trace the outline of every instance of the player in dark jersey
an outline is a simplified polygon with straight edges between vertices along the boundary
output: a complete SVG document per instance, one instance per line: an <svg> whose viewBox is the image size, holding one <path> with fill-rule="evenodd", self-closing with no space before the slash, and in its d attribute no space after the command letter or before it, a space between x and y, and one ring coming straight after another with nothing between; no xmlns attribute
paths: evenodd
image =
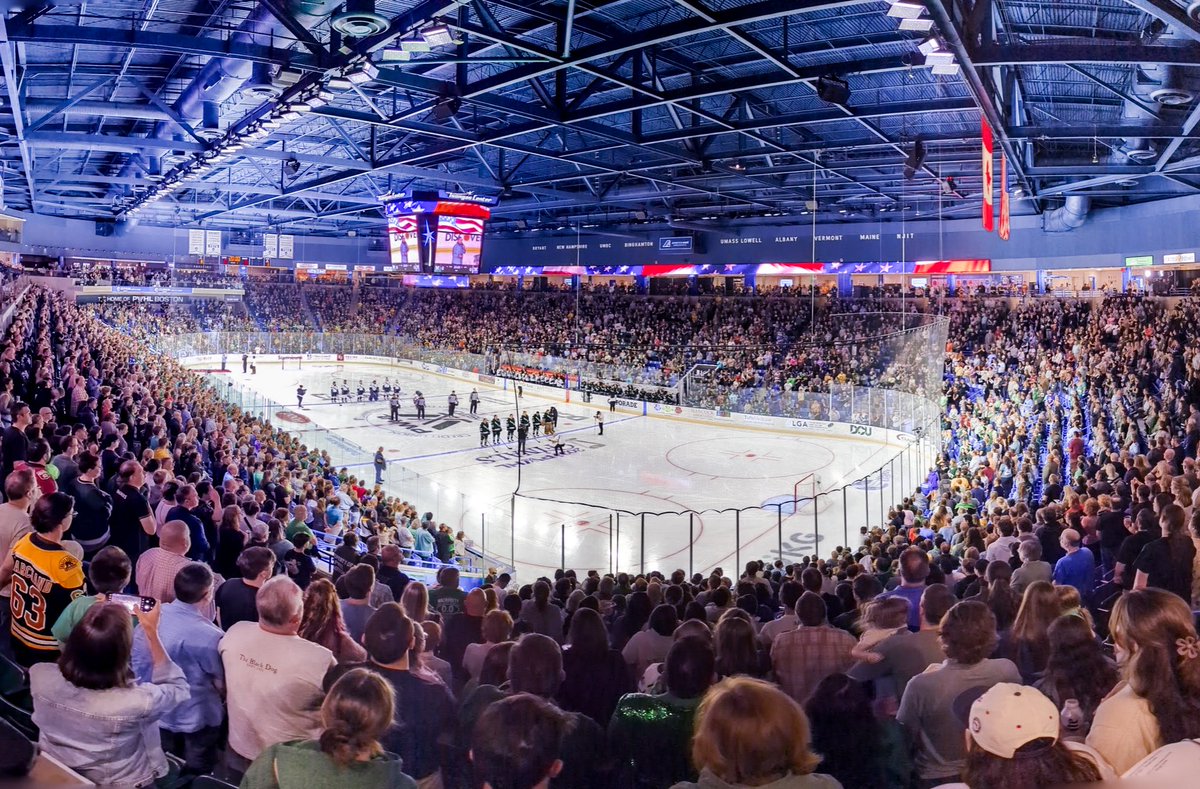
<svg viewBox="0 0 1200 789"><path fill-rule="evenodd" d="M362 381L360 380L357 385L356 391L357 401L359 403L363 402L366 394L366 390L364 386Z"/></svg>
<svg viewBox="0 0 1200 789"><path fill-rule="evenodd" d="M518 431L525 429L527 436L530 425L530 418L527 412L523 412L520 417L518 423Z"/></svg>
<svg viewBox="0 0 1200 789"><path fill-rule="evenodd" d="M340 389L341 399L341 403L348 403L350 396L350 391L349 384L348 380L344 380Z"/></svg>
<svg viewBox="0 0 1200 789"><path fill-rule="evenodd" d="M338 402L338 389L337 385L336 380L331 382L330 391L330 400L332 404Z"/></svg>
<svg viewBox="0 0 1200 789"><path fill-rule="evenodd" d="M498 416L493 416L491 423L492 444L497 444L500 442L501 424Z"/></svg>
<svg viewBox="0 0 1200 789"><path fill-rule="evenodd" d="M483 447L487 446L490 430L489 420L483 419L480 424L480 446Z"/></svg>
<svg viewBox="0 0 1200 789"><path fill-rule="evenodd" d="M298 386L296 391L298 403L298 408L303 408L303 399L307 391L303 385Z"/></svg>
<svg viewBox="0 0 1200 789"><path fill-rule="evenodd" d="M392 390L392 385L391 387L390 379L386 379L382 386L382 390L385 395L389 394Z"/></svg>
<svg viewBox="0 0 1200 789"><path fill-rule="evenodd" d="M368 398L370 402L377 402L379 399L380 389L377 381L373 379L368 389Z"/></svg>
<svg viewBox="0 0 1200 789"><path fill-rule="evenodd" d="M546 417L557 429L558 413L556 407L552 405L547 409L546 413Z"/></svg>
<svg viewBox="0 0 1200 789"><path fill-rule="evenodd" d="M536 437L540 433L542 418L540 413L535 410L531 418L532 431L532 435Z"/></svg>
<svg viewBox="0 0 1200 789"><path fill-rule="evenodd" d="M510 442L513 440L517 429L517 423L513 414L509 414L506 420L507 435L506 440Z"/></svg>

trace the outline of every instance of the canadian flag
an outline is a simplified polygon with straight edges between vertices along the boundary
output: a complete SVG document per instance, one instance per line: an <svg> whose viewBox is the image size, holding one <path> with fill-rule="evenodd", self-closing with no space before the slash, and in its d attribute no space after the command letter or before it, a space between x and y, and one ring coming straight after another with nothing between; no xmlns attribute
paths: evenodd
<svg viewBox="0 0 1200 789"><path fill-rule="evenodd" d="M985 117L981 121L982 151L983 199L982 206L982 223L985 230L991 232L994 228L994 196L993 161L993 139L992 132Z"/></svg>

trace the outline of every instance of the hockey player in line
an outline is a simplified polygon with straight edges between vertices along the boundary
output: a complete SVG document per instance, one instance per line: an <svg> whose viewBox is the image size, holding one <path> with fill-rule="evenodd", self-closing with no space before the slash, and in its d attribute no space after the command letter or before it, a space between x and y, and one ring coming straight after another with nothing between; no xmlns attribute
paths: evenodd
<svg viewBox="0 0 1200 789"><path fill-rule="evenodd" d="M490 431L490 425L488 419L483 419L480 423L480 447L487 447Z"/></svg>
<svg viewBox="0 0 1200 789"><path fill-rule="evenodd" d="M498 416L493 416L490 424L493 444L499 444L500 442L501 424Z"/></svg>
<svg viewBox="0 0 1200 789"><path fill-rule="evenodd" d="M537 437L540 432L542 420L541 414L535 410L531 418L532 430L532 436Z"/></svg>
<svg viewBox="0 0 1200 789"><path fill-rule="evenodd" d="M338 389L337 384L335 380L331 382L330 389L330 403L338 403Z"/></svg>
<svg viewBox="0 0 1200 789"><path fill-rule="evenodd" d="M509 442L513 441L517 428L517 422L514 415L510 413L506 420L506 425L507 435L506 440Z"/></svg>
<svg viewBox="0 0 1200 789"><path fill-rule="evenodd" d="M357 401L358 403L362 403L365 400L366 390L361 379L360 379L357 385L356 391Z"/></svg>
<svg viewBox="0 0 1200 789"><path fill-rule="evenodd" d="M350 398L350 389L348 380L343 380L340 391L341 397L341 402L344 404L349 402Z"/></svg>

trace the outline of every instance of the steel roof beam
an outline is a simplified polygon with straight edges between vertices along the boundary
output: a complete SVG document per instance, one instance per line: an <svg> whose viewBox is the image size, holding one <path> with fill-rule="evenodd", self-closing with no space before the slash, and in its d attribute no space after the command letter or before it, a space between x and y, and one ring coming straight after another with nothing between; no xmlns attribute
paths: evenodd
<svg viewBox="0 0 1200 789"><path fill-rule="evenodd" d="M38 24L30 24L11 29L9 39L15 42L45 44L72 44L86 46L131 48L207 57L224 57L275 64L286 62L290 67L307 71L324 71L324 66L314 56L267 46L244 44L234 47L227 41L209 38L149 31L137 31L119 28Z"/></svg>
<svg viewBox="0 0 1200 789"><path fill-rule="evenodd" d="M1124 64L1153 63L1169 65L1200 66L1200 47L1129 44L1100 44L1090 41L1058 41L1051 43L1034 43L1017 45L984 43L974 50L971 58L976 67L1000 65L1045 64L1073 65L1083 63L1106 64ZM926 0L937 4L942 0Z"/></svg>
<svg viewBox="0 0 1200 789"><path fill-rule="evenodd" d="M1200 42L1200 30L1182 7L1171 0L1124 0L1127 4L1138 10L1164 22L1180 33L1195 41ZM1142 62L1155 62L1151 60Z"/></svg>
<svg viewBox="0 0 1200 789"><path fill-rule="evenodd" d="M26 184L29 194L31 210L36 210L37 196L34 175L34 158L27 137L22 96L16 66L16 41L9 36L4 16L0 13L0 63L5 83L8 101L8 108L12 118Z"/></svg>

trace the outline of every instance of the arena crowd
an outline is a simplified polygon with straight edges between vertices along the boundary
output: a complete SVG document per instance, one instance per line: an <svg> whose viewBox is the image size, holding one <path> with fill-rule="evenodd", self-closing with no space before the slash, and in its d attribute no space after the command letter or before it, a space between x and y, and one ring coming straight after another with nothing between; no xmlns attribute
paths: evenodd
<svg viewBox="0 0 1200 789"><path fill-rule="evenodd" d="M765 787L1028 788L1149 777L1162 786L1193 783L1200 726L1200 646L1192 612L1198 602L1200 353L1190 326L1197 304L1128 298L1028 303L965 298L912 306L949 315L952 328L943 400L945 453L922 486L894 506L885 523L861 523L862 542L794 563L760 561L690 576L675 568L616 576L562 568L541 579L491 573L469 592L455 561L467 546L421 502L402 501L330 464L329 459L221 401L203 382L129 333L141 307L79 308L58 294L32 289L19 303L0 355L1 572L4 742L37 743L43 753L97 784L178 786L208 776L249 787ZM875 305L824 304L815 324L767 299L732 305L597 294L601 337L633 332L640 348L712 341L733 353L750 336L781 345L850 311L871 312ZM480 309L477 294L396 295L391 330L434 344L484 348L511 332L563 343L557 295L484 294L502 300ZM249 296L253 318L275 329L316 316L322 329L336 332L356 309L354 300L277 290ZM755 391L778 383L783 351L761 359L740 386ZM440 566L429 587L404 571L418 557ZM852 376L861 356L853 348L824 374Z"/></svg>

